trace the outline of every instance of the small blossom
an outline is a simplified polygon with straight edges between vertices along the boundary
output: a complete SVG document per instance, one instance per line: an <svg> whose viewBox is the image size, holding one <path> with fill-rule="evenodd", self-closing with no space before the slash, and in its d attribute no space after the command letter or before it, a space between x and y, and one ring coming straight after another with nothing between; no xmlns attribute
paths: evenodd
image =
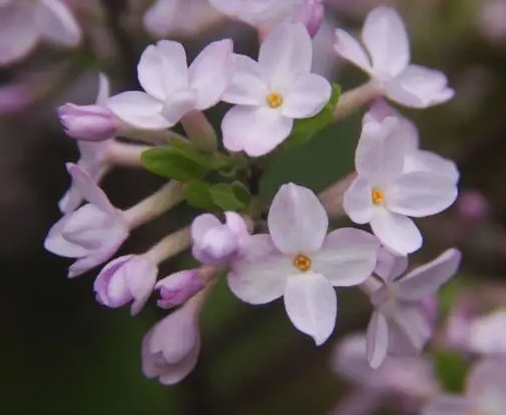
<svg viewBox="0 0 506 415"><path fill-rule="evenodd" d="M165 40L160 41L155 45L148 46L141 56L138 67L139 82L146 92L134 91L125 92L107 99L107 107L123 121L140 128L156 130L166 129L177 124L184 115L194 110L206 110L219 102L229 82L233 69L233 43L229 38L209 44L201 52L188 68L184 49L181 44L173 41Z"/></svg>
<svg viewBox="0 0 506 415"><path fill-rule="evenodd" d="M304 23L311 37L314 37L318 32L324 20L325 16L325 10L323 4L323 0L306 0L302 6L299 9L295 15L294 21Z"/></svg>
<svg viewBox="0 0 506 415"><path fill-rule="evenodd" d="M198 270L184 270L166 277L157 282L154 289L159 290L160 298L157 302L158 306L165 309L171 308L183 304L197 293L204 288L204 282L200 276Z"/></svg>
<svg viewBox="0 0 506 415"><path fill-rule="evenodd" d="M367 343L366 336L361 334L354 334L346 337L340 341L335 350L332 362L332 366L335 372L349 379L358 385L362 386L364 394L371 393L393 394L420 399L430 396L438 390L437 382L432 362L421 357L387 357L381 366L376 369L371 368L367 359Z"/></svg>
<svg viewBox="0 0 506 415"><path fill-rule="evenodd" d="M133 300L131 308L131 314L134 315L140 311L147 301L153 290L158 272L158 268L147 259L140 255L127 255L115 259L108 263L101 271L95 281L94 285L97 301L108 307L115 308L120 307Z"/></svg>
<svg viewBox="0 0 506 415"><path fill-rule="evenodd" d="M419 134L416 125L389 106L387 102L381 99L376 100L364 117L363 123L376 123L380 126L387 121L389 117L397 120L398 137L399 135L398 145L403 147L406 153L404 158L403 173L420 172L431 172L440 174L451 180L456 184L458 183L460 176L457 166L454 162L430 151L420 150L420 143ZM359 142L359 146L365 147L368 143L367 139L374 140L374 136L369 136ZM357 149L357 152L368 150Z"/></svg>
<svg viewBox="0 0 506 415"><path fill-rule="evenodd" d="M395 354L415 354L420 352L432 334L434 324L432 310L427 310L423 301L435 294L441 285L448 281L456 272L460 263L461 255L457 249L449 249L434 260L413 270L401 277L400 276L405 270L405 266L395 265L390 268L390 273L382 276L384 284L373 293L371 301L375 308L367 332L367 357L372 368L376 368L381 365L388 353ZM407 265L403 258L396 257L398 262Z"/></svg>
<svg viewBox="0 0 506 415"><path fill-rule="evenodd" d="M150 34L158 38L168 37L170 35L177 35L188 36L197 34L207 23L212 23L216 18L218 13L212 8L207 0L156 0L144 15L143 22L146 29Z"/></svg>
<svg viewBox="0 0 506 415"><path fill-rule="evenodd" d="M45 40L65 46L74 47L78 45L82 35L80 27L65 2L58 0L5 0L0 3L0 65L7 65L22 59L34 49L39 40Z"/></svg>
<svg viewBox="0 0 506 415"><path fill-rule="evenodd" d="M303 24L283 24L273 30L261 45L258 62L244 55L235 55L235 70L230 84L224 95L222 100L236 105L228 111L222 122L223 140L225 147L231 151L243 151L252 156L259 156L267 154L288 137L292 129L294 120L312 117L320 112L331 96L331 86L325 78L310 72L312 61L312 45L311 40Z"/></svg>
<svg viewBox="0 0 506 415"><path fill-rule="evenodd" d="M474 365L469 374L467 379L465 391L465 396L449 395L441 395L437 396L430 401L421 413L423 415L502 415L506 406L505 383L506 385L506 359L497 359L490 358L481 361Z"/></svg>
<svg viewBox="0 0 506 415"><path fill-rule="evenodd" d="M85 171L75 164L67 163L67 169L73 180L73 185L88 203L75 211L64 215L50 230L45 240L44 245L47 250L60 256L78 259L69 269L68 277L74 277L80 275L112 257L129 235L129 227L121 211L112 206L104 192L96 185L94 181Z"/></svg>
<svg viewBox="0 0 506 415"><path fill-rule="evenodd" d="M104 74L100 73L99 78L99 90L95 105L77 105L68 103L58 108L59 119L64 128L67 135L77 140L90 141L103 141L112 138L116 134L117 126L112 113L104 105L110 94L109 80Z"/></svg>
<svg viewBox="0 0 506 415"><path fill-rule="evenodd" d="M352 221L359 224L370 223L372 230L382 243L394 251L404 255L418 250L422 244L422 236L415 224L409 217L424 217L438 213L449 207L455 200L458 194L457 187L453 180L442 175L437 171L404 171L406 155L410 153L403 141L406 135L403 126L395 118L389 117L381 124L369 122L364 123L355 159L357 177L345 193L343 200L343 208Z"/></svg>
<svg viewBox="0 0 506 415"><path fill-rule="evenodd" d="M382 91L385 96L398 103L410 107L423 108L439 104L447 101L453 97L455 91L447 86L448 82L446 76L440 71L410 64L410 50L409 39L402 19L394 9L386 7L377 7L369 13L362 31L363 42L367 49L367 53L354 38L345 31L340 29L336 30L336 38L335 49L337 53L369 74Z"/></svg>
<svg viewBox="0 0 506 415"><path fill-rule="evenodd" d="M253 304L265 304L283 296L286 310L291 321L298 330L313 337L317 345L324 343L333 331L337 313L337 305L336 294L333 287L344 287L357 285L363 282L371 275L376 263L376 257L379 244L374 236L361 230L346 228L336 230L327 235L328 227L328 217L321 203L311 190L291 183L282 186L274 198L268 214L268 222L269 234L260 234L252 236L245 255L232 263L228 280L229 286L233 293L244 301Z"/></svg>
<svg viewBox="0 0 506 415"><path fill-rule="evenodd" d="M163 385L173 385L184 379L196 366L200 349L200 336L198 324L199 315L205 292L201 292L187 302L181 307L156 324L145 336L142 343L142 368L145 376L149 378L158 378Z"/></svg>
<svg viewBox="0 0 506 415"><path fill-rule="evenodd" d="M249 239L249 234L246 222L240 215L234 212L225 212L226 223L222 224L218 218L211 214L203 214L195 218L191 227L191 233L193 244L192 249L192 253L195 258L203 264L212 265L219 264L230 260L239 255Z"/></svg>

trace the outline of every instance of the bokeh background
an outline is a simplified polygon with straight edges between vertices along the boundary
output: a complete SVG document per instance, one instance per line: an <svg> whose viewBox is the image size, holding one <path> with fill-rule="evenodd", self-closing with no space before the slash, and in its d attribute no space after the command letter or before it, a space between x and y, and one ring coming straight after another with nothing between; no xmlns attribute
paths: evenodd
<svg viewBox="0 0 506 415"><path fill-rule="evenodd" d="M327 414L350 387L329 369L332 352L339 337L366 326L370 311L366 300L356 289L339 291L339 317L333 337L320 349L291 325L280 302L253 308L241 303L220 282L207 304L202 317L203 345L197 369L179 385L169 388L142 377L139 346L143 335L163 314L153 302L136 318L130 317L127 309L107 310L95 301L92 288L93 274L69 281L65 274L69 262L43 251L42 243L47 231L60 216L56 204L69 183L63 163L77 159L76 143L63 135L56 116L56 108L64 102L91 103L95 95L97 68L110 73L115 91L136 88L135 63L144 46L150 41L139 26L139 13L150 1L117 1L115 6L129 30L129 49L118 52L99 6L88 8L95 0L75 0L73 5L94 17L92 46L100 45L103 60L92 60L88 50L66 54L43 46L23 64L0 71L0 266L1 277L0 324L0 415L154 415L171 414L194 415ZM426 235L426 245L414 260L426 260L453 244L465 251L460 281L484 281L502 278L506 270L506 188L506 0L400 0L381 2L396 5L404 17L411 37L414 62L444 70L458 94L452 102L429 110L403 112L416 121L421 131L422 146L456 160L461 170L462 199L446 213L420 221ZM360 131L361 113L328 128L303 148L294 148L279 157L262 182L262 193L269 198L280 184L290 180L320 191L352 170L353 154ZM161 181L145 172L118 168L104 180L104 187L118 207L127 207L157 188ZM211 39L234 37L239 52L256 54L257 40L253 29L230 21L183 38L193 56ZM328 2L329 22L323 30L327 36L335 25L358 31L367 12L380 2L375 0L336 0ZM176 212L136 231L121 252L142 252L160 236L188 221L193 212L183 205ZM319 69L348 90L366 80L357 70L338 60L331 48L331 40L320 35ZM29 94L25 101L15 102L7 87L21 80L41 94ZM167 273L185 259L181 256L164 267ZM210 113L217 124L224 108L220 107Z"/></svg>

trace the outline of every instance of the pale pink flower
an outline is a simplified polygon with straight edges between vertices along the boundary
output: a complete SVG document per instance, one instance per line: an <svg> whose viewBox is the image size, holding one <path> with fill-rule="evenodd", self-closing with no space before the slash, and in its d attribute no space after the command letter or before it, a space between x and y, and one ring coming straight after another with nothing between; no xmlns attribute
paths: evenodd
<svg viewBox="0 0 506 415"><path fill-rule="evenodd" d="M97 301L108 307L115 308L120 307L132 301L131 314L134 315L140 311L147 301L153 290L156 280L158 272L157 266L141 255L127 255L115 259L110 262L101 270L94 283L94 288L96 295Z"/></svg>
<svg viewBox="0 0 506 415"><path fill-rule="evenodd" d="M367 357L372 368L377 368L382 364L388 353L395 354L415 354L420 352L432 335L434 322L431 310L427 310L424 300L433 296L441 286L449 280L456 272L460 263L461 253L455 249L449 249L432 261L414 269L403 276L400 275L406 270L407 262L401 257L395 257L394 263L385 274L379 276L384 280L381 287L375 291L370 300L375 308L367 330Z"/></svg>
<svg viewBox="0 0 506 415"><path fill-rule="evenodd" d="M155 130L165 129L174 126L186 114L194 110L205 110L217 104L220 100L230 81L233 69L233 43L229 38L209 44L201 52L188 68L185 50L181 44L173 41L161 40L155 45L148 46L142 54L138 66L138 72L139 82L146 92L134 91L125 92L109 98L106 104L109 109L122 120L139 128Z"/></svg>
<svg viewBox="0 0 506 415"><path fill-rule="evenodd" d="M200 336L198 322L200 312L206 293L201 292L189 300L181 307L156 324L145 336L142 343L142 367L144 375L149 378L158 378L163 385L173 385L185 378L196 366L200 349Z"/></svg>
<svg viewBox="0 0 506 415"><path fill-rule="evenodd" d="M0 4L0 65L8 65L25 57L34 49L39 40L46 40L58 44L70 47L78 46L82 35L81 30L75 18L65 2L58 0L2 0Z"/></svg>
<svg viewBox="0 0 506 415"><path fill-rule="evenodd" d="M245 255L232 263L228 279L229 286L233 293L244 301L253 304L265 304L283 296L287 314L296 328L314 339L317 345L324 343L333 331L337 313L337 301L334 287L345 287L357 285L363 282L371 275L376 263L376 257L379 246L376 238L367 232L350 228L341 228L328 234L328 217L320 201L310 189L290 183L282 186L274 198L268 214L268 222L269 234L259 234L252 236Z"/></svg>
<svg viewBox="0 0 506 415"><path fill-rule="evenodd" d="M191 226L192 246L192 253L195 258L202 263L208 265L214 265L223 263L231 260L241 254L250 238L246 222L240 215L234 212L225 212L226 223L222 224L217 217L211 214L203 214L196 217L193 221Z"/></svg>
<svg viewBox="0 0 506 415"><path fill-rule="evenodd" d="M302 119L311 117L319 113L329 100L332 92L329 82L321 76L311 73L312 55L312 45L310 36L304 26L300 24L283 24L272 30L260 47L258 62L246 56L235 54L235 70L230 84L222 100L236 105L228 111L222 122L223 139L225 147L231 151L243 151L255 157L267 154L288 137L293 127L294 119Z"/></svg>
<svg viewBox="0 0 506 415"><path fill-rule="evenodd" d="M369 74L374 81L381 89L386 97L398 103L409 107L424 108L446 102L454 96L454 90L448 87L448 80L444 73L436 70L410 64L410 50L409 39L402 19L395 9L386 7L377 7L369 13L362 30L362 40L368 52L352 36L342 29L336 30L336 38L335 49L337 53Z"/></svg>
<svg viewBox="0 0 506 415"><path fill-rule="evenodd" d="M427 405L421 413L423 415L503 415L506 407L506 359L499 359L489 358L475 364L468 375L464 396L450 395L440 395L433 398Z"/></svg>
<svg viewBox="0 0 506 415"><path fill-rule="evenodd" d="M73 185L88 203L75 211L65 215L51 228L45 240L44 245L47 250L60 256L78 259L69 268L68 277L74 277L80 275L111 258L127 238L129 234L129 226L122 213L112 205L105 194L88 174L77 165L68 162L67 167L73 181Z"/></svg>
<svg viewBox="0 0 506 415"><path fill-rule="evenodd" d="M408 149L404 139L407 135L405 125L393 117L387 117L383 123L364 122L355 158L357 177L345 193L343 201L344 210L353 222L360 224L370 223L372 230L382 243L394 251L404 255L418 250L422 244L422 236L418 228L410 217L425 217L441 212L450 206L456 199L458 192L455 182L438 171L405 171L405 157L413 151Z"/></svg>
<svg viewBox="0 0 506 415"><path fill-rule="evenodd" d="M204 280L200 277L198 268L193 270L185 270L177 272L162 279L155 284L155 289L159 291L160 298L157 302L158 306L165 309L171 308L182 304L204 288Z"/></svg>
<svg viewBox="0 0 506 415"><path fill-rule="evenodd" d="M79 105L68 103L58 108L59 119L67 135L77 140L90 141L103 141L114 137L118 126L112 113L104 105L110 94L109 80L105 74L99 73L99 85L98 94L94 105Z"/></svg>

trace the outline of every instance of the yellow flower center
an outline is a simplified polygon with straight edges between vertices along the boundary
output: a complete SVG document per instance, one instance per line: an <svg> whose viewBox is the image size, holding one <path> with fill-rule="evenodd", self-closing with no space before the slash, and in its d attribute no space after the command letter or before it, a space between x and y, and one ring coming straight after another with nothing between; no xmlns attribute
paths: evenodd
<svg viewBox="0 0 506 415"><path fill-rule="evenodd" d="M267 95L266 100L269 107L274 109L280 107L283 103L283 98L281 94L277 93L271 93Z"/></svg>
<svg viewBox="0 0 506 415"><path fill-rule="evenodd" d="M307 256L303 254L298 254L294 257L293 264L294 266L301 271L304 272L308 271L310 268L312 263L311 259Z"/></svg>
<svg viewBox="0 0 506 415"><path fill-rule="evenodd" d="M384 196L385 198L383 191L382 191L378 189L373 189L371 193L371 197L372 201L373 204L378 205L382 204L384 201Z"/></svg>

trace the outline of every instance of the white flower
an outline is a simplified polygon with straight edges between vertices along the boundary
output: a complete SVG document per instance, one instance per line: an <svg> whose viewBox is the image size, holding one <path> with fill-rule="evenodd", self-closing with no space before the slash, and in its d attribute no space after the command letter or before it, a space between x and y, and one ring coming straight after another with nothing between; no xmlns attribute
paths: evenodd
<svg viewBox="0 0 506 415"><path fill-rule="evenodd" d="M367 332L367 356L370 364L374 369L380 366L389 352L396 354L415 354L420 352L430 337L433 329L430 313L424 300L430 299L444 283L448 281L457 271L461 258L461 253L455 249L449 249L432 261L414 269L404 276L399 277L405 270L407 264L404 258L400 257L395 258L389 270L382 276L384 284L373 293L371 300L375 308Z"/></svg>
<svg viewBox="0 0 506 415"><path fill-rule="evenodd" d="M270 235L260 234L251 237L245 255L232 263L228 281L230 289L243 301L253 304L264 304L283 296L286 310L294 326L301 331L313 337L318 346L326 341L333 331L337 312L336 295L333 287L342 287L358 285L370 276L376 264L376 256L379 245L376 238L367 232L350 228L344 228L336 230L327 235L328 225L328 218L322 204L311 190L294 184L287 184L282 186L274 198L268 214L268 226Z"/></svg>
<svg viewBox="0 0 506 415"><path fill-rule="evenodd" d="M366 71L382 89L384 95L393 101L409 107L423 108L442 103L447 101L453 97L455 91L447 86L448 81L445 75L439 71L415 65L410 65L410 52L409 39L401 17L394 9L386 7L377 7L369 13L362 30L362 40L367 49L369 56L359 43L345 31L340 29L336 30L336 38L335 49L341 56Z"/></svg>
<svg viewBox="0 0 506 415"><path fill-rule="evenodd" d="M372 230L382 243L394 251L404 255L418 250L422 244L422 235L410 217L423 217L439 213L451 205L456 199L458 192L455 182L436 171L421 171L405 172L404 165L406 156L409 152L403 140L405 136L404 125L391 117L380 123L364 122L360 140L356 154L355 162L357 177L345 193L343 201L344 210L353 222L361 224L370 223Z"/></svg>
<svg viewBox="0 0 506 415"><path fill-rule="evenodd" d="M47 40L59 44L72 47L77 46L81 39L81 30L76 20L66 4L60 0L2 0L0 4L0 65L7 65L23 58L34 49L39 40Z"/></svg>
<svg viewBox="0 0 506 415"><path fill-rule="evenodd" d="M310 36L302 23L281 25L272 31L262 44L257 62L246 56L235 54L235 71L231 82L223 97L223 101L236 104L225 116L222 123L224 146L231 151L243 151L252 156L260 156L268 153L289 136L293 126L294 119L302 119L311 117L319 113L329 100L332 92L329 82L319 75L311 73L312 55L312 45Z"/></svg>
<svg viewBox="0 0 506 415"><path fill-rule="evenodd" d="M146 129L159 130L171 127L178 123L183 116L193 110L206 110L219 102L230 80L233 68L232 40L226 39L209 44L197 57L188 68L184 48L180 43L167 40L160 41L155 45L148 46L141 56L138 67L139 82L146 92L134 91L125 92L108 99L106 104L109 109L122 120L137 127Z"/></svg>

